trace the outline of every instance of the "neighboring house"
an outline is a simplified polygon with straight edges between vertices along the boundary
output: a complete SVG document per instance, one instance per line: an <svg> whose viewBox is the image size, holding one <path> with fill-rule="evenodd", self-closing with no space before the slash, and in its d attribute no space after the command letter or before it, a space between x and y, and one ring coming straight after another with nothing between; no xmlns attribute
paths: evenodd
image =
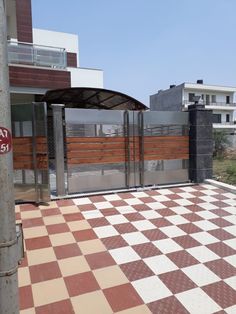
<svg viewBox="0 0 236 314"><path fill-rule="evenodd" d="M236 146L236 124L234 124L234 111L236 108L236 104L234 101L234 96L236 91L235 87L220 86L214 85L208 85L203 83L203 80L198 80L197 83L183 83L179 85L170 85L170 88L166 90L160 90L155 94L150 96L150 110L169 111L186 111L189 105L194 103L198 99L198 103L204 104L208 108L213 110L213 128L218 129L224 129L230 136L231 141L233 141Z"/></svg>
<svg viewBox="0 0 236 314"><path fill-rule="evenodd" d="M92 87L103 88L103 71L99 70L79 67L78 35L64 33L32 28L32 23L31 0L7 0L7 17L8 39L8 57L10 84L11 102L12 104L38 101L47 90L60 88L73 87Z"/></svg>

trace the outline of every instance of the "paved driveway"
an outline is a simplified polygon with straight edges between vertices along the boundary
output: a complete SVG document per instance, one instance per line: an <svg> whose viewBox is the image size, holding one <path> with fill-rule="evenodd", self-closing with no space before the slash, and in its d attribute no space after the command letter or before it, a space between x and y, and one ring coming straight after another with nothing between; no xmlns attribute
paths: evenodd
<svg viewBox="0 0 236 314"><path fill-rule="evenodd" d="M209 185L198 185L191 187L175 188L89 197L51 202L49 206L41 206L37 208L31 205L16 206L17 219L23 222L26 250L26 257L19 270L19 278L21 314L37 313L64 314L76 313L81 314L106 314L110 313L129 314L142 314L155 313L166 314L189 313L193 314L224 313L236 313L236 195L227 192Z"/></svg>

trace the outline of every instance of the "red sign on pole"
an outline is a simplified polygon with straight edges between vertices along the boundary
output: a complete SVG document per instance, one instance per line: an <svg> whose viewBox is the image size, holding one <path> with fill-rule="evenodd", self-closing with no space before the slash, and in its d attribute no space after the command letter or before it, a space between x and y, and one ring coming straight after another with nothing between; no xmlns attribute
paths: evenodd
<svg viewBox="0 0 236 314"><path fill-rule="evenodd" d="M3 127L0 127L0 154L5 154L11 151L12 147L12 141L11 132L7 129Z"/></svg>

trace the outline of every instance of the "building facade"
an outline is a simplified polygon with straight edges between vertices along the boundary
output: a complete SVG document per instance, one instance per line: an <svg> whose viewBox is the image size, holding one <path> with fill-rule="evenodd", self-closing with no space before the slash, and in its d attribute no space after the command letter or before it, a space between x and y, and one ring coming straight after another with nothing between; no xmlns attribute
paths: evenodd
<svg viewBox="0 0 236 314"><path fill-rule="evenodd" d="M170 88L166 90L161 90L157 93L150 96L150 110L171 111L183 111L187 110L189 105L198 102L205 105L206 108L213 110L213 128L218 129L224 129L230 136L231 141L235 142L236 146L236 125L234 122L234 112L236 109L236 104L234 99L236 90L236 87L231 87L211 85L204 84L203 80L199 80L195 83L183 83L179 85L170 85Z"/></svg>
<svg viewBox="0 0 236 314"><path fill-rule="evenodd" d="M41 96L48 90L53 89L71 87L88 87L103 88L103 71L97 69L81 68L79 64L79 53L78 36L73 34L64 33L32 28L32 19L31 0L7 0L7 18L8 40L8 56L10 84L11 104L24 103L40 100Z"/></svg>

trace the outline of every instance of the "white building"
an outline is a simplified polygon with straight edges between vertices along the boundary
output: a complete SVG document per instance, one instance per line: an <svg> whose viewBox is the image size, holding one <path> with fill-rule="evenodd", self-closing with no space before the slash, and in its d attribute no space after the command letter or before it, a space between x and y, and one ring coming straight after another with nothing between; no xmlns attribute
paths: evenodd
<svg viewBox="0 0 236 314"><path fill-rule="evenodd" d="M79 62L79 47L77 35L32 28L32 23L31 0L8 0L7 5L8 50L9 73L10 81L11 103L22 103L36 101L40 100L41 95L44 95L47 90L71 87L88 87L103 88L103 71L97 69L81 68Z"/></svg>
<svg viewBox="0 0 236 314"><path fill-rule="evenodd" d="M234 100L236 89L235 87L220 86L203 84L203 80L198 80L197 83L183 83L179 85L170 85L170 88L166 90L160 90L155 94L150 96L150 110L171 111L183 111L187 110L188 106L193 103L198 99L199 103L204 104L206 108L213 110L213 127L216 129L224 129L227 133L232 135L236 133L236 124L234 124L234 112L236 108L236 104Z"/></svg>

